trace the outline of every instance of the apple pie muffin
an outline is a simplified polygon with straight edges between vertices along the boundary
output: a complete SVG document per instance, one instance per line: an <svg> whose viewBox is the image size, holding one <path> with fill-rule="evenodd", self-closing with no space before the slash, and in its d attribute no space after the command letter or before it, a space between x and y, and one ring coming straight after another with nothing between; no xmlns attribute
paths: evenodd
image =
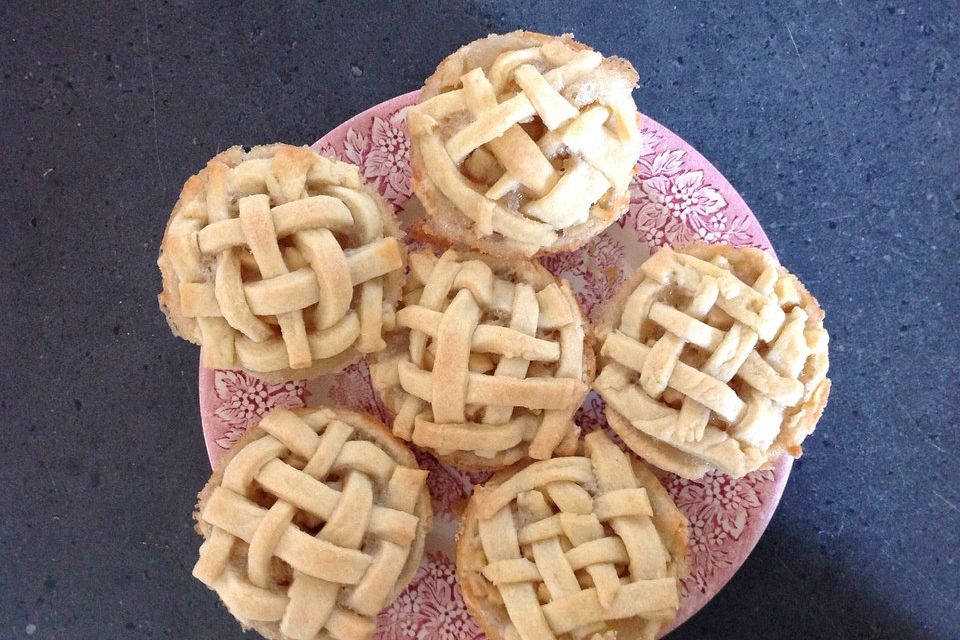
<svg viewBox="0 0 960 640"><path fill-rule="evenodd" d="M680 580L686 575L688 536L687 522L655 475L641 461L627 457L601 430L586 435L581 454L525 463L500 471L475 491L462 520L457 546L457 569L467 607L491 640L565 640L613 638L652 640L676 617L680 598Z"/></svg>
<svg viewBox="0 0 960 640"><path fill-rule="evenodd" d="M236 146L214 157L204 169L187 181L167 225L158 262L164 280L159 302L175 334L202 346L203 364L211 368L241 368L267 379L309 378L336 371L385 346L382 334L391 324L402 286L405 250L391 207L363 182L357 167L318 155L308 148L277 144L245 150Z"/></svg>
<svg viewBox="0 0 960 640"><path fill-rule="evenodd" d="M420 470L412 453L379 422L364 414L329 408L290 410L277 407L246 433L216 470L198 497L197 530L205 538L192 574L216 593L244 628L253 628L266 637L281 640L367 640L375 633L377 614L405 588L419 565L433 513L425 483L427 472Z"/></svg>
<svg viewBox="0 0 960 640"><path fill-rule="evenodd" d="M494 255L516 257L576 250L628 210L629 185L640 151L639 115L631 94L639 79L628 60L605 56L567 35L556 37L522 30L503 35L493 35L466 45L446 58L425 83L419 103L408 111L414 189L429 216L414 227L414 233L443 244L473 248Z"/></svg>
<svg viewBox="0 0 960 640"><path fill-rule="evenodd" d="M782 454L800 457L802 440L813 431L829 397L828 360L828 335L823 326L823 311L799 280L759 249L697 244L674 250L665 246L648 259L608 304L597 327L602 369L593 386L606 402L606 416L611 427L633 451L656 466L692 480L715 468L735 477L769 466Z"/></svg>
<svg viewBox="0 0 960 640"><path fill-rule="evenodd" d="M410 255L410 273L389 345L371 368L373 382L388 408L394 413L393 434L430 450L446 461L466 466L503 467L526 456L543 459L575 450L579 431L572 418L588 391L594 370L594 355L587 323L567 281L557 278L535 261L515 262L478 254L462 254L449 250L438 259L430 250L420 250Z"/></svg>

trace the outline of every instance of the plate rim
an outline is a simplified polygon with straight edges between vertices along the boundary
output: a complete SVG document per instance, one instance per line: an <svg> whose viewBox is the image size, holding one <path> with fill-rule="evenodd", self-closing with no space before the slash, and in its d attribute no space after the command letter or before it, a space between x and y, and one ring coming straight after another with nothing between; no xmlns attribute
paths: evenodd
<svg viewBox="0 0 960 640"><path fill-rule="evenodd" d="M665 636L689 620L698 612L708 605L741 569L753 552L779 508L794 462L792 457L784 455L775 462L771 469L774 479L766 501L768 506L755 515L755 522L751 528L757 534L742 545L742 556L731 562L726 576L710 584L708 591L687 597L697 603L687 611L681 610L675 620L660 636ZM722 180L727 188L724 194L733 208L747 212L756 222L756 239L765 246L765 250L779 263L776 253L760 221L736 189L718 168L692 145L671 129L648 115L641 113L643 121L650 121L659 129L679 140L687 151L693 154L698 168L707 168ZM417 89L382 101L357 113L330 130L309 146L315 150L329 140L377 115L394 112L416 102L421 90ZM201 421L205 446L210 464L214 466L215 452L221 447L212 439L207 437L207 421L213 417L204 409L213 405L210 393L215 389L214 380L215 370L203 367L201 354L198 380Z"/></svg>

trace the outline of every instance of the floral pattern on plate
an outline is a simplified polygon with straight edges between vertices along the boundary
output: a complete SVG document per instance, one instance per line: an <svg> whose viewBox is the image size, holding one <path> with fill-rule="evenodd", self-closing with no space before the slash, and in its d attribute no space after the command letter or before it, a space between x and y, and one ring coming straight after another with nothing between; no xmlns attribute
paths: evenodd
<svg viewBox="0 0 960 640"><path fill-rule="evenodd" d="M225 450L230 448L246 430L249 426L257 422L268 411L279 406L290 408L303 406L307 395L305 381L295 381L266 382L244 371L218 370L213 373L214 388L218 402L212 413L226 429L215 440L217 445Z"/></svg>
<svg viewBox="0 0 960 640"><path fill-rule="evenodd" d="M445 554L438 552L427 552L421 565L407 588L378 617L378 627L377 640L473 640L486 637L467 611L456 575L454 562Z"/></svg>
<svg viewBox="0 0 960 640"><path fill-rule="evenodd" d="M762 229L742 199L708 161L672 132L652 120L644 118L642 151L632 183L629 211L602 234L576 252L548 256L540 260L551 272L569 279L588 315L594 320L600 307L653 249L695 241L721 242L772 250ZM683 596L675 627L705 605L743 563L769 522L785 485L793 461L784 458L770 471L760 471L738 480L714 472L694 482L663 473L660 478L690 522L690 572L682 584ZM475 485L490 476L489 472L461 470L443 463L424 451L415 451L421 466L429 471L428 484L436 516L422 566L403 594L380 615L378 637L383 640L475 640L484 636L465 610L455 574L453 540L459 512ZM200 370L200 394L204 433L211 462L215 464L250 424L272 406L296 406L328 402L362 410L388 421L388 414L374 392L366 363L357 363L338 375L309 382L265 383L243 372ZM352 118L319 140L313 147L318 153L357 164L365 178L401 213L412 195L405 111L417 98L416 92L392 99ZM606 427L602 399L591 393L576 416L584 431Z"/></svg>

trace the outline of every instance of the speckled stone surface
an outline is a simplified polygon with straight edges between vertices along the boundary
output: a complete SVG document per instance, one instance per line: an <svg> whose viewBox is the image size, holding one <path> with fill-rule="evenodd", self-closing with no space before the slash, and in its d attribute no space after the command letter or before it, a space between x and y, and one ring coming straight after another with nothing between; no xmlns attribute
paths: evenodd
<svg viewBox="0 0 960 640"><path fill-rule="evenodd" d="M196 492L209 474L198 418L196 348L171 336L155 303L160 280L154 263L163 226L183 181L217 151L235 143L310 142L357 111L413 88L457 45L488 33L523 27L550 32L571 31L603 51L629 57L641 72L640 108L678 133L720 168L758 215L784 263L806 281L828 312L835 386L826 414L795 471L771 526L744 567L713 602L671 638L960 638L960 412L960 176L958 2L613 3L596 9L555 1L509 4L454 1L374 8L351 2L269 8L248 4L77 2L72 9L38 3L0 4L0 371L0 486L0 638L240 638L240 629L207 589L189 576L199 542L189 520Z"/></svg>

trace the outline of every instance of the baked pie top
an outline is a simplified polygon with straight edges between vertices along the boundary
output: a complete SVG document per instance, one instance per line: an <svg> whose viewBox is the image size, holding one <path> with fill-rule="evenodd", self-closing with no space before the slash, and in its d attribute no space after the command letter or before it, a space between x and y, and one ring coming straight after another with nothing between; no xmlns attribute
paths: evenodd
<svg viewBox="0 0 960 640"><path fill-rule="evenodd" d="M457 566L466 605L492 640L515 638L538 640L600 638L639 638L652 640L675 617L679 602L679 580L686 573L687 523L653 473L637 460L632 461L599 430L586 435L584 455L535 462L500 471L486 484L476 489L463 518L457 546Z"/></svg>
<svg viewBox="0 0 960 640"><path fill-rule="evenodd" d="M608 421L631 449L653 464L688 478L696 478L713 468L738 477L765 466L784 453L799 457L803 438L814 430L829 394L827 333L823 327L823 312L798 279L760 250L700 244L678 249L663 248L647 260L610 303L597 327L603 369L594 386L606 402Z"/></svg>
<svg viewBox="0 0 960 640"><path fill-rule="evenodd" d="M230 611L246 627L252 627L267 637L296 640L359 640L373 636L376 616L406 586L420 562L425 536L431 521L430 501L425 486L427 472L419 469L411 452L389 434L383 425L361 414L342 410L319 409L292 411L279 407L269 413L238 442L198 497L197 528L205 539L192 574L217 593Z"/></svg>
<svg viewBox="0 0 960 640"><path fill-rule="evenodd" d="M427 249L410 254L410 271L402 307L396 316L397 332L390 340L391 345L371 368L373 381L388 408L395 413L393 434L429 449L449 461L468 466L505 466L525 456L548 458L555 453L574 451L579 431L571 418L586 394L593 375L593 351L585 341L585 320L569 286L535 262L510 262L478 254L459 254L449 250L438 259Z"/></svg>
<svg viewBox="0 0 960 640"><path fill-rule="evenodd" d="M620 216L629 205L628 187L640 150L639 114L630 92L639 80L629 61L605 57L567 35L559 37L519 31L504 35L493 35L467 45L445 59L426 82L419 104L408 110L414 189L431 217L423 223L422 233L476 248L486 253L512 257L576 249Z"/></svg>
<svg viewBox="0 0 960 640"><path fill-rule="evenodd" d="M310 149L279 144L253 148L249 153L236 146L214 157L204 169L187 181L168 223L158 263L163 275L163 291L158 298L175 333L202 346L204 366L215 368L244 368L266 378L306 378L338 370L385 345L381 335L385 324L389 328L402 284L404 250L391 209L374 191L364 186L357 167L318 155Z"/></svg>

